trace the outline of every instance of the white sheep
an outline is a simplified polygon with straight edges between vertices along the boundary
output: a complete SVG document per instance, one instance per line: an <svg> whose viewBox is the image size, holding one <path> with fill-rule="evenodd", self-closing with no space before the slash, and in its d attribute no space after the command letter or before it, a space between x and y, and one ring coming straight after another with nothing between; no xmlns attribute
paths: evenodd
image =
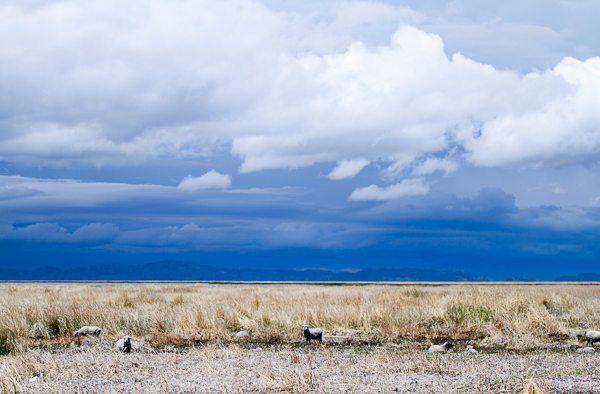
<svg viewBox="0 0 600 394"><path fill-rule="evenodd" d="M73 335L76 337L80 336L84 336L91 335L98 336L100 335L102 330L100 327L94 326L85 326L78 329L80 330L75 331Z"/></svg>
<svg viewBox="0 0 600 394"><path fill-rule="evenodd" d="M303 332L303 334L306 340L306 343L308 343L313 339L317 340L322 343L322 336L323 332L322 329L318 328L311 328L310 329L308 325L304 325L302 326Z"/></svg>
<svg viewBox="0 0 600 394"><path fill-rule="evenodd" d="M236 334L236 338L241 339L246 339L250 337L250 334L246 331L241 331L237 333Z"/></svg>
<svg viewBox="0 0 600 394"><path fill-rule="evenodd" d="M593 347L594 340L595 341L600 341L600 333L599 331L589 330L587 331L586 332L587 344L592 347Z"/></svg>
<svg viewBox="0 0 600 394"><path fill-rule="evenodd" d="M472 345L467 345L466 348L467 352L475 354L479 353L478 352Z"/></svg>
<svg viewBox="0 0 600 394"><path fill-rule="evenodd" d="M124 336L118 340L115 346L115 350L121 352L129 353L131 350L131 338L128 336Z"/></svg>
<svg viewBox="0 0 600 394"><path fill-rule="evenodd" d="M445 342L444 344L440 345L433 345L429 347L428 351L431 353L441 353L445 352L453 346L450 342Z"/></svg>

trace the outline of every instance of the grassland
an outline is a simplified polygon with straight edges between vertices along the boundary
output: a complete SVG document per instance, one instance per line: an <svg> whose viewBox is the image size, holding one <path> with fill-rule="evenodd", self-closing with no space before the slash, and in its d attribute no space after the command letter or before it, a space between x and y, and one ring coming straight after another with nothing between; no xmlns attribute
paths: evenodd
<svg viewBox="0 0 600 394"><path fill-rule="evenodd" d="M251 363L245 369L257 368L251 359L269 356L283 369L253 388L258 392L289 391L339 392L342 388L350 392L368 392L369 385L352 373L367 374L380 384L392 375L438 376L431 383L448 392L513 392L527 381L527 371L543 368L537 376L556 392L599 392L600 374L597 355L574 355L577 339L569 335L573 329L600 329L600 286L559 284L533 285L357 286L312 286L290 285L248 286L171 285L8 285L0 285L0 353L4 354L0 368L0 388L4 391L51 392L66 373L72 381L85 372L92 360L108 358L107 363L127 363L111 351L113 342L121 335L133 336L137 356L146 354L145 361L160 365L162 358L182 357L179 363L205 356L206 371L216 370L223 359ZM326 336L345 340L304 347L300 328L304 324L323 328ZM515 362L518 378L484 380L484 368L492 368L497 376L500 366ZM458 347L443 358L425 353L428 345L446 340L452 340ZM84 325L98 325L104 329L101 339L73 338L72 332ZM337 386L329 390L320 368L307 368L312 363L333 369ZM478 362L465 358L464 344L474 344L480 351ZM481 377L473 391L466 390L464 374ZM27 384L30 377L44 373L47 386ZM164 392L193 392L191 383L189 390L167 384ZM237 339L235 334L243 329L251 335L245 339ZM570 388L557 389L566 379L575 381ZM387 386L405 390L398 378ZM561 376L561 384L550 383L551 375ZM352 390L352 383L363 381L363 389ZM358 372L351 368L352 360L363 368ZM218 390L218 383L199 392ZM259 356L255 347L266 349ZM584 391L575 390L582 381ZM269 375L261 369L259 375Z"/></svg>

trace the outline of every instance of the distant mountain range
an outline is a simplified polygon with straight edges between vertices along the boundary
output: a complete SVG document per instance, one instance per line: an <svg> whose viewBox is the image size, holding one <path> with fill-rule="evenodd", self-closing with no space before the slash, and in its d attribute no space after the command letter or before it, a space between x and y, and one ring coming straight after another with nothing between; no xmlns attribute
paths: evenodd
<svg viewBox="0 0 600 394"><path fill-rule="evenodd" d="M0 280L66 280L70 281L87 280L120 280L127 281L131 280L152 281L316 281L434 281L451 282L474 281L490 281L489 278L477 276L465 271L446 271L427 269L397 268L369 268L356 272L338 272L326 270L309 269L303 270L283 270L249 269L244 268L236 269L219 268L185 261L162 261L143 265L120 265L100 264L77 268L63 269L52 267L46 267L28 270L14 269L0 269Z"/></svg>
<svg viewBox="0 0 600 394"><path fill-rule="evenodd" d="M561 276L557 278L556 277L556 281L561 281L580 282L578 281L585 282L595 282L600 281L600 274L594 273L581 273L581 274L570 276Z"/></svg>

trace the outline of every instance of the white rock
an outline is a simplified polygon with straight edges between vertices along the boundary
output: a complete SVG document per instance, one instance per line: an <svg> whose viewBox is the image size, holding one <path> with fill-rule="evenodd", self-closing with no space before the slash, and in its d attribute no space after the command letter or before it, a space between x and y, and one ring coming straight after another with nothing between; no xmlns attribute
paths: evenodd
<svg viewBox="0 0 600 394"><path fill-rule="evenodd" d="M38 376L35 376L28 381L32 383L33 383L37 381L38 380Z"/></svg>
<svg viewBox="0 0 600 394"><path fill-rule="evenodd" d="M596 350L592 347L582 347L584 348L579 348L575 351L578 353L594 353L595 351Z"/></svg>
<svg viewBox="0 0 600 394"><path fill-rule="evenodd" d="M253 350L253 351L258 352L262 352L263 350L262 348L258 347L254 349Z"/></svg>
<svg viewBox="0 0 600 394"><path fill-rule="evenodd" d="M249 337L251 335L247 332L245 331L241 331L237 333L236 334L236 338L240 339L244 339Z"/></svg>
<svg viewBox="0 0 600 394"><path fill-rule="evenodd" d="M467 352L471 353L476 354L479 352L472 347L474 346L468 345L466 347Z"/></svg>

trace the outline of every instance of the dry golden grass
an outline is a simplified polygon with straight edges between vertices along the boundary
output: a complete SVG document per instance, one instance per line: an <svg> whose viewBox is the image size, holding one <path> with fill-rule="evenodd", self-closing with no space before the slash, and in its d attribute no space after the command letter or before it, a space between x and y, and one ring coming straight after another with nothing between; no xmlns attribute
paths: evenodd
<svg viewBox="0 0 600 394"><path fill-rule="evenodd" d="M546 392L541 389L535 382L532 382L528 383L523 392L523 394L546 394Z"/></svg>
<svg viewBox="0 0 600 394"><path fill-rule="evenodd" d="M251 334L247 341L265 343L302 342L300 327L304 324L323 328L326 336L335 335L359 338L370 343L400 343L404 341L435 341L445 339L457 341L472 341L481 346L500 346L511 349L524 349L567 339L570 330L580 328L600 329L600 286L590 285L548 285L349 286L312 286L290 285L244 286L176 285L0 285L0 354L20 352L32 348L65 346L73 342L72 333L85 324L103 327L103 338L115 338L125 334L148 341L153 344L183 346L217 341L234 342L236 331L245 330Z"/></svg>

